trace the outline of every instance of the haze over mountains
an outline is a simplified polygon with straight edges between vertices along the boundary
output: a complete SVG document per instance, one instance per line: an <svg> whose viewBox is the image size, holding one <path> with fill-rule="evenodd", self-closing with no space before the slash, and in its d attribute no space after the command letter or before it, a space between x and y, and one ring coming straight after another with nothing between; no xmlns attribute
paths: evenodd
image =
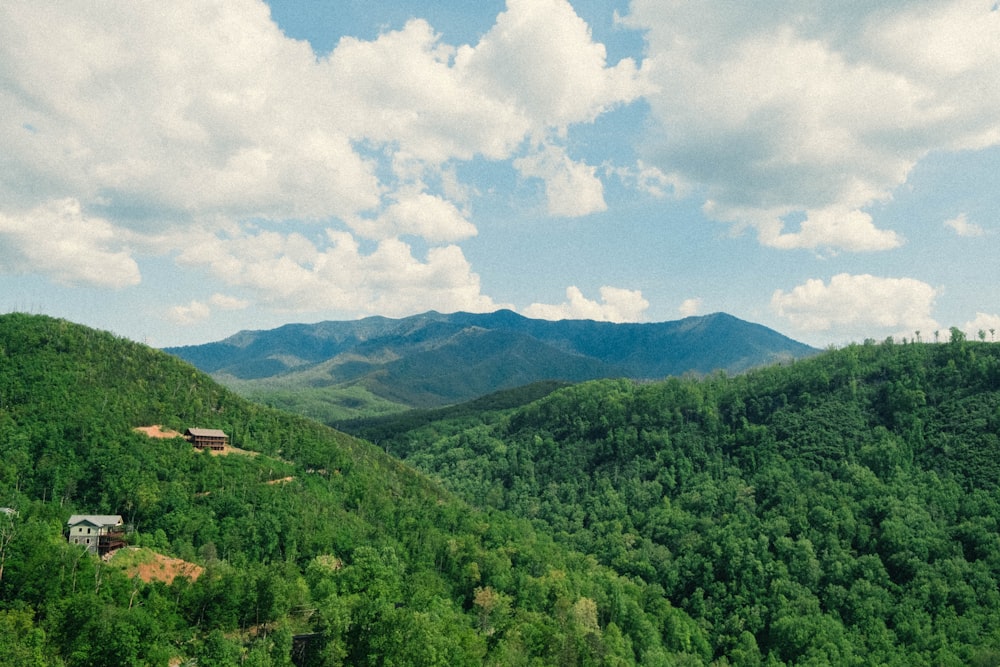
<svg viewBox="0 0 1000 667"><path fill-rule="evenodd" d="M165 349L249 395L267 388L273 393L324 391L328 396L351 388L355 401L359 392L392 403L398 409L436 406L464 401L499 390L543 380L580 381L612 377L655 379L688 373L705 374L720 370L735 374L765 364L809 356L817 350L765 327L721 313L661 323L622 324L584 320L540 321L503 310L487 314L430 312L401 319L373 317L355 321L287 325L269 331L244 331L217 343Z"/></svg>

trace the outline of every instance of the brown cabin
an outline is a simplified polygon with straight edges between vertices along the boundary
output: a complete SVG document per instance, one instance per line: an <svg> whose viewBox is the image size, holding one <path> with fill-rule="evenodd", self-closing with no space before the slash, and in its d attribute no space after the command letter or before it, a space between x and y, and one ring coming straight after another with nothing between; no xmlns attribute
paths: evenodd
<svg viewBox="0 0 1000 667"><path fill-rule="evenodd" d="M208 448L212 450L221 451L228 445L228 436L222 431L218 429L188 428L185 432L185 437L195 448L202 449Z"/></svg>

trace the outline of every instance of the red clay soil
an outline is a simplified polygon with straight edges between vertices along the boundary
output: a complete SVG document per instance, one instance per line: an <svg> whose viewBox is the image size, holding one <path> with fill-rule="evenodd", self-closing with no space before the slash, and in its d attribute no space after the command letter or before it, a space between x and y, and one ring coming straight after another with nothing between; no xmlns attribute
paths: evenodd
<svg viewBox="0 0 1000 667"><path fill-rule="evenodd" d="M294 476L290 476L281 478L268 481L266 484L273 485L290 482L294 480Z"/></svg>
<svg viewBox="0 0 1000 667"><path fill-rule="evenodd" d="M184 435L172 430L164 430L162 426L158 425L151 425L153 426L137 427L132 430L146 434L149 438L180 438Z"/></svg>
<svg viewBox="0 0 1000 667"><path fill-rule="evenodd" d="M134 427L134 431L146 434L149 438L160 438L164 439L171 438L184 438L182 434L172 430L164 429L159 425L151 425L153 426ZM231 446L232 445L226 445L223 450L210 450L212 455L221 455L238 454L252 456L256 456L257 453Z"/></svg>
<svg viewBox="0 0 1000 667"><path fill-rule="evenodd" d="M209 450L213 456L220 456L236 454L254 457L258 455L258 453L229 445L226 445L223 450Z"/></svg>
<svg viewBox="0 0 1000 667"><path fill-rule="evenodd" d="M170 585L177 576L184 576L195 582L204 571L204 567L179 559L153 553L151 561L138 564L126 569L129 576L138 575L141 580L147 583L154 581L160 581Z"/></svg>

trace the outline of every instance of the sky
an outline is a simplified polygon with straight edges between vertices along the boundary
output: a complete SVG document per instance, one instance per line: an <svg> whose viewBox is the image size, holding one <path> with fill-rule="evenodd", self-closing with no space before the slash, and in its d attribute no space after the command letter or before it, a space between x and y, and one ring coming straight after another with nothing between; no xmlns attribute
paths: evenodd
<svg viewBox="0 0 1000 667"><path fill-rule="evenodd" d="M0 312L43 312L156 346L196 344L286 323L508 308L533 318L657 322L723 311L819 347L893 337L932 341L953 326L991 341L1000 327L1000 6L995 0L915 0L718 2L706 0L382 0L174 0L170 2L7 0L0 4Z"/></svg>

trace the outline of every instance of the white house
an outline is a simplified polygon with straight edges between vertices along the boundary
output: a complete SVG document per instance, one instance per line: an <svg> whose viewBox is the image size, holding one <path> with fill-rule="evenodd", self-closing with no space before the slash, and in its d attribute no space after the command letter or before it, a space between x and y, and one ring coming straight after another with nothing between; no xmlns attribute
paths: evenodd
<svg viewBox="0 0 1000 667"><path fill-rule="evenodd" d="M68 540L72 543L85 545L89 551L101 555L124 546L124 523L121 515L72 515L67 522L69 530Z"/></svg>

